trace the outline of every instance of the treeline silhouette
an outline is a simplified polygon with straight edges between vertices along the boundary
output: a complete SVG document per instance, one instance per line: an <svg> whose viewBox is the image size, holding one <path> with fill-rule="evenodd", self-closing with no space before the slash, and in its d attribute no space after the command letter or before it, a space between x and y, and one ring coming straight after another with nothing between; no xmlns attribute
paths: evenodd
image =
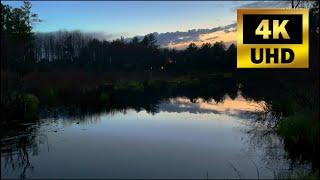
<svg viewBox="0 0 320 180"><path fill-rule="evenodd" d="M168 72L183 73L193 71L204 71L208 72L219 71L230 71L236 67L236 47L233 43L228 49L223 42L217 42L213 44L207 43L198 48L193 42L184 50L179 50L161 48L157 45L156 40L153 34L148 34L140 41L136 36L129 41L122 38L111 41L99 40L79 31L60 31L52 33L43 33L35 34L33 42L34 45L32 51L35 59L33 67L28 70L37 71L78 70L100 72L113 71L138 72ZM11 64L10 70L19 71L17 64Z"/></svg>
<svg viewBox="0 0 320 180"><path fill-rule="evenodd" d="M230 71L236 67L236 47L233 43L228 49L223 42L217 42L213 44L207 43L198 48L193 42L185 50L177 51L179 50L161 48L158 46L154 34L145 35L143 39L135 37L128 41L123 38L120 38L112 41L100 40L79 31L61 31L50 33L38 33L34 34L32 31L32 24L39 21L36 14L31 13L31 3L26 1L21 8L13 8L7 5L1 4L2 16L1 43L2 47L1 64L1 69L13 72L24 73L32 71L57 71L74 69L97 72L102 71L151 72L149 71L168 72L213 71Z"/></svg>

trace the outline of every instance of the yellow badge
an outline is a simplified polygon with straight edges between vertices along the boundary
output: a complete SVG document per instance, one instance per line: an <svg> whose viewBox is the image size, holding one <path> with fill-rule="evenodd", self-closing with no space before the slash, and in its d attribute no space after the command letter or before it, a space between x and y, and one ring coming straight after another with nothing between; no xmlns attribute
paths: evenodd
<svg viewBox="0 0 320 180"><path fill-rule="evenodd" d="M308 68L309 64L309 9L237 9L237 68Z"/></svg>

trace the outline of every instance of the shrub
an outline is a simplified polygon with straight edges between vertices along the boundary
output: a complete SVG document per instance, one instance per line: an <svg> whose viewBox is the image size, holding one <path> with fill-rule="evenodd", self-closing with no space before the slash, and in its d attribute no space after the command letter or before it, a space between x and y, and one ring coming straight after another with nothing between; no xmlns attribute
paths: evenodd
<svg viewBox="0 0 320 180"><path fill-rule="evenodd" d="M277 130L280 135L286 138L293 140L294 142L301 141L305 141L310 144L319 141L319 122L317 121L313 121L311 117L308 112L302 112L298 113L298 112L283 119L279 124Z"/></svg>
<svg viewBox="0 0 320 180"><path fill-rule="evenodd" d="M106 105L109 101L109 95L106 93L101 93L99 97L99 103L102 105Z"/></svg>
<svg viewBox="0 0 320 180"><path fill-rule="evenodd" d="M31 120L38 119L39 102L38 98L35 96L31 94L27 94L25 95L24 96L24 120Z"/></svg>
<svg viewBox="0 0 320 180"><path fill-rule="evenodd" d="M41 104L52 105L53 105L57 103L57 93L58 95L57 91L51 88L52 89L48 89L41 91L39 96L41 101Z"/></svg>
<svg viewBox="0 0 320 180"><path fill-rule="evenodd" d="M135 81L130 81L127 86L128 90L131 90L137 92L142 92L144 90L144 86L141 82Z"/></svg>

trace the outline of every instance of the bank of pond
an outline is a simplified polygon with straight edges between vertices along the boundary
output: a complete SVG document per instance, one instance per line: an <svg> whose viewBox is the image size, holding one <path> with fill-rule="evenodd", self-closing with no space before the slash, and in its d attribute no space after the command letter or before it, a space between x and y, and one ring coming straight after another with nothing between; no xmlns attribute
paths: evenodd
<svg viewBox="0 0 320 180"><path fill-rule="evenodd" d="M268 82L260 83L256 81L242 81L227 74L223 74L209 77L199 78L182 77L163 80L148 80L140 81L134 80L109 82L90 87L62 88L53 87L49 88L26 87L23 91L9 91L2 95L6 97L2 104L1 113L2 125L9 127L13 127L20 123L36 122L44 118L59 118L63 117L78 118L95 115L104 112L109 113L122 112L130 109L139 112L144 111L150 114L155 114L159 113L159 107L163 101L167 101L173 98L183 97L196 104L200 99L204 102L213 102L217 104L222 104L228 99L234 100L240 96L249 102L264 102L257 106L254 112L254 124L258 124L263 125L266 129L266 133L273 133L282 138L282 142L291 162L301 164L310 164L311 170L305 173L286 176L303 176L318 177L318 167L319 131L318 111L315 106L311 88L307 91L302 91L297 88L290 91L293 86L290 83L284 84L279 83L277 87L272 86L274 82ZM7 133L3 132L1 138L5 138ZM241 104L235 104L240 108Z"/></svg>

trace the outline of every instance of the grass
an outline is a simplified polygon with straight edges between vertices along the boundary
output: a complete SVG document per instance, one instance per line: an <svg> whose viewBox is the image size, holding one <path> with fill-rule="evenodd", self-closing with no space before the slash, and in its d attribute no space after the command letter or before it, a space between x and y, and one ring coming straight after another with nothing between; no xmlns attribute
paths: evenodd
<svg viewBox="0 0 320 180"><path fill-rule="evenodd" d="M275 175L274 179L306 179L310 180L313 179L311 180L315 179L313 180L319 179L319 171L311 172L295 172L297 171L289 173L283 174L279 174Z"/></svg>
<svg viewBox="0 0 320 180"><path fill-rule="evenodd" d="M294 142L301 140L305 141L310 144L314 143L318 141L319 141L319 122L316 120L312 119L312 118L308 112L297 112L283 119L279 124L277 128L277 132L282 136L286 138L290 139Z"/></svg>

